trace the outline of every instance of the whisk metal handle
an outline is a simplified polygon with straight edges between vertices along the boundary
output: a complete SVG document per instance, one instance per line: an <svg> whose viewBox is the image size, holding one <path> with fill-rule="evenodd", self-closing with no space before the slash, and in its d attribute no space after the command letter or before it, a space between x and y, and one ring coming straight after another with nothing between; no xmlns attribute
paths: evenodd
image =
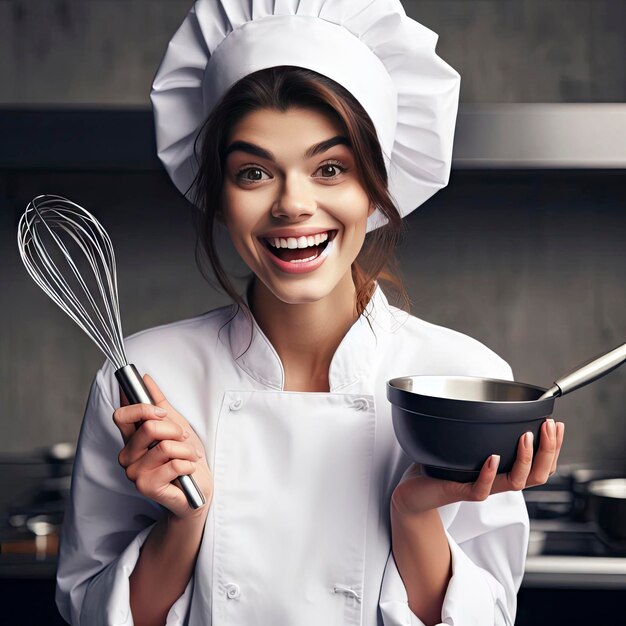
<svg viewBox="0 0 626 626"><path fill-rule="evenodd" d="M131 404L143 403L155 405L155 403L144 383L142 378L136 368L133 364L129 364L115 371L115 375L124 393ZM183 491L190 506L194 509L201 507L205 502L205 498L195 482L192 476L185 475L177 477L176 482Z"/></svg>

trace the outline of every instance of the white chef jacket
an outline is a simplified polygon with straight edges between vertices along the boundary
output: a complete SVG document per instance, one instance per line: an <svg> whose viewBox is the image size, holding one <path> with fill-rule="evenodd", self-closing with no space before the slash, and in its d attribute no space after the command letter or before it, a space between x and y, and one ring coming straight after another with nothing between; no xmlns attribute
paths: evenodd
<svg viewBox="0 0 626 626"><path fill-rule="evenodd" d="M142 372L150 373L173 406L184 415L203 442L214 479L214 493L194 573L186 589L169 611L166 625L215 626L424 626L409 609L406 590L391 552L390 495L411 463L395 439L385 384L391 378L406 375L468 375L512 380L508 364L478 341L452 330L431 324L389 305L379 286L363 315L354 323L334 354L329 371L330 393L283 392L284 372L276 351L254 321L252 327L242 311L229 305L197 317L140 332L125 341L129 360ZM116 460L124 442L111 417L119 402L119 389L111 365L105 364L94 379L81 429L74 468L71 499L62 532L57 583L57 603L62 616L73 624L130 626L129 579L144 540L165 509L138 493ZM457 626L513 625L517 593L523 576L529 529L528 517L521 491L492 495L486 501L456 503L438 508L451 550L452 574L442 608L442 624Z"/></svg>

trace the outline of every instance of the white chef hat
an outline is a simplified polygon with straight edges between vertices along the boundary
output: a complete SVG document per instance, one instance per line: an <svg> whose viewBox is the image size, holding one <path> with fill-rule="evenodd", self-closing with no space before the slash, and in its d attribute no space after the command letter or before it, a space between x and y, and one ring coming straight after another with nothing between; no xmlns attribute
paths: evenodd
<svg viewBox="0 0 626 626"><path fill-rule="evenodd" d="M198 0L170 42L154 80L151 95L155 119L158 155L176 186L184 194L191 188L197 169L194 141L208 114L232 85L250 73L276 66L291 65L313 70L341 84L360 102L375 126L387 169L390 193L404 217L448 183L460 81L459 74L434 53L438 35L407 16L399 0ZM377 208L368 221L368 232L385 223L386 219Z"/></svg>

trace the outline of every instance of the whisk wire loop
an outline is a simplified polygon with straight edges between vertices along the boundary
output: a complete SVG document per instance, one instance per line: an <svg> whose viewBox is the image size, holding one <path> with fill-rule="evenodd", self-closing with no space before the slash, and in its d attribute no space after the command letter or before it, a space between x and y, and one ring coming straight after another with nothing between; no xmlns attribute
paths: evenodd
<svg viewBox="0 0 626 626"><path fill-rule="evenodd" d="M36 198L29 204L18 225L18 248L27 271L44 292L91 338L118 370L128 363L124 349L118 293L115 256L110 238L96 218L82 207L60 196L43 195ZM69 251L66 243L72 242L80 251L87 262L96 286L96 291L90 288ZM64 274L67 269L79 288L78 292L84 300L73 290ZM55 261L53 250L60 254L67 265L62 269ZM53 247L46 246L46 239ZM89 305L90 309L86 308L83 302Z"/></svg>
<svg viewBox="0 0 626 626"><path fill-rule="evenodd" d="M120 316L116 298L111 298L112 293L117 294L117 286L114 282L115 274L108 269L112 262L114 270L114 257L102 258L107 251L112 249L108 235L104 233L103 242L110 244L104 248L99 248L93 234L88 225L86 229L81 227L79 223L74 224L85 235L86 239L82 239L73 231L60 222L60 227L72 238L88 260L96 278L96 282L107 314L106 320L89 290L79 271L62 241L54 232L50 231L63 253L73 273L97 316L111 343L117 347L121 336L121 326L116 328L117 332L112 332L106 322L110 321L119 324ZM102 269L106 278L106 286L95 271L99 266L94 251L99 255ZM77 298L76 303L84 311ZM123 346L119 345L119 348L123 354ZM94 328L97 332L97 326L93 325Z"/></svg>

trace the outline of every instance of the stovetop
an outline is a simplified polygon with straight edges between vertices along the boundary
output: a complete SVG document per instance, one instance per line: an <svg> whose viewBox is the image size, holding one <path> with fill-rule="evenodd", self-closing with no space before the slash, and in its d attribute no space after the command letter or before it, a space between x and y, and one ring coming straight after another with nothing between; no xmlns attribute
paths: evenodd
<svg viewBox="0 0 626 626"><path fill-rule="evenodd" d="M563 520L531 520L531 531L539 541L543 538L543 544L539 553L545 556L570 556L620 558L626 557L626 546L617 544L602 536L597 527L591 522L575 522Z"/></svg>
<svg viewBox="0 0 626 626"><path fill-rule="evenodd" d="M606 537L594 522L580 497L573 488L570 473L564 469L562 474L553 476L548 484L523 491L530 519L530 539L523 586L529 587L626 589L626 544L617 544Z"/></svg>

